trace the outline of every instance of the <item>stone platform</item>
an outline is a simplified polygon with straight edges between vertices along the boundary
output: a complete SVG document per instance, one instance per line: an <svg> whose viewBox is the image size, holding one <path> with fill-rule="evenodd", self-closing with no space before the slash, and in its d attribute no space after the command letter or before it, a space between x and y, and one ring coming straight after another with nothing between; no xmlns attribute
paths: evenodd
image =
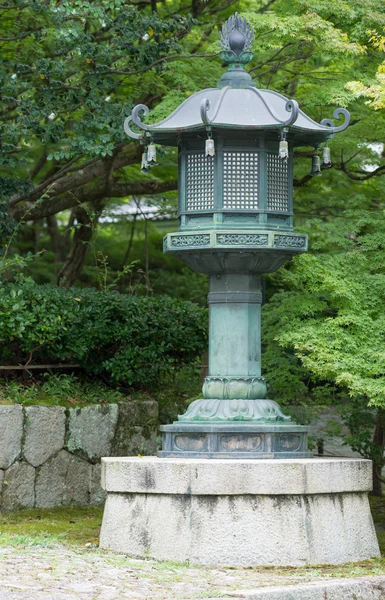
<svg viewBox="0 0 385 600"><path fill-rule="evenodd" d="M102 458L102 486L108 492L101 532L100 546L135 557L150 557L155 559L209 565L250 566L286 566L347 563L380 556L367 496L372 486L372 469L370 461L358 459L222 459L218 460L144 457L140 458Z"/></svg>

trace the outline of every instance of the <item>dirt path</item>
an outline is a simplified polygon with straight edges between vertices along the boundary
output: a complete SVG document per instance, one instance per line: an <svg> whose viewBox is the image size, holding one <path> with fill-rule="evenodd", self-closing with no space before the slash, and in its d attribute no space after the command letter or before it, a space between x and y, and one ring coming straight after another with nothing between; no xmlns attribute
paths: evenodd
<svg viewBox="0 0 385 600"><path fill-rule="evenodd" d="M234 597L234 590L256 588L260 586L291 584L300 582L320 579L313 570L303 574L294 575L283 570L281 574L277 570L267 569L206 569L147 560L143 561L129 559L124 556L98 550L71 549L58 545L54 547L0 548L0 600L107 600L134 599L159 600Z"/></svg>

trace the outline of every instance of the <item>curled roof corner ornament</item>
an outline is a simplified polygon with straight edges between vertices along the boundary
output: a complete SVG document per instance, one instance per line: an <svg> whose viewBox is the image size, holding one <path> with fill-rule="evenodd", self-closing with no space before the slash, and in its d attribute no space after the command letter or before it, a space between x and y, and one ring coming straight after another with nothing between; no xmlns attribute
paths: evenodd
<svg viewBox="0 0 385 600"><path fill-rule="evenodd" d="M297 101L292 99L293 100L288 100L286 103L285 108L287 112L291 113L289 118L284 122L282 124L285 126L289 126L293 124L294 124L298 117L299 111L299 106Z"/></svg>
<svg viewBox="0 0 385 600"><path fill-rule="evenodd" d="M343 108L339 108L334 111L333 116L337 120L341 115L345 115L345 119L344 123L340 126L336 126L332 119L323 119L320 124L327 127L330 127L333 133L336 133L345 130L349 126L350 122L350 115L349 111Z"/></svg>
<svg viewBox="0 0 385 600"><path fill-rule="evenodd" d="M210 117L208 114L209 109L210 111L211 105L210 101L206 98L202 99L200 106L200 113L201 119L203 124L207 127L211 126L217 115L221 105L224 97L228 90L231 89L231 86L226 86L222 88L222 89L217 100L213 113Z"/></svg>
<svg viewBox="0 0 385 600"><path fill-rule="evenodd" d="M277 115L272 109L270 105L268 104L259 90L251 86L247 86L247 88L257 95L264 105L270 114L275 120L278 124L284 127L294 124L298 117L299 111L299 106L296 100L291 99L287 101L285 105L285 109L290 115L289 119L284 120L280 119Z"/></svg>
<svg viewBox="0 0 385 600"><path fill-rule="evenodd" d="M141 111L144 114L141 116L145 116L150 112L147 106L143 104L139 104L133 108L131 115L125 119L124 124L124 130L127 135L133 139L143 139L145 133L138 134L132 131L130 127L131 122L141 129L145 132L150 130L150 127L142 122L140 115Z"/></svg>
<svg viewBox="0 0 385 600"><path fill-rule="evenodd" d="M209 126L210 126L212 121L211 120L208 115L208 111L209 111L211 106L210 101L206 98L201 101L200 107L200 111L201 119L204 125Z"/></svg>

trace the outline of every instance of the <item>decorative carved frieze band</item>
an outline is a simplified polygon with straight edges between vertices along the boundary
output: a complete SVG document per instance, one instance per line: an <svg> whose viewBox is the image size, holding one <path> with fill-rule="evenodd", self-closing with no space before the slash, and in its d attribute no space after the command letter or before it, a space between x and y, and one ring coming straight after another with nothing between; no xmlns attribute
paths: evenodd
<svg viewBox="0 0 385 600"><path fill-rule="evenodd" d="M217 234L217 243L220 245L267 245L268 241L268 236L264 234Z"/></svg>
<svg viewBox="0 0 385 600"><path fill-rule="evenodd" d="M171 246L176 247L194 246L194 247L198 246L202 246L209 245L210 241L210 235L206 234L200 235L182 235L171 237Z"/></svg>
<svg viewBox="0 0 385 600"><path fill-rule="evenodd" d="M274 246L280 248L286 247L295 248L306 248L306 237L293 236L287 235L276 235L274 238Z"/></svg>

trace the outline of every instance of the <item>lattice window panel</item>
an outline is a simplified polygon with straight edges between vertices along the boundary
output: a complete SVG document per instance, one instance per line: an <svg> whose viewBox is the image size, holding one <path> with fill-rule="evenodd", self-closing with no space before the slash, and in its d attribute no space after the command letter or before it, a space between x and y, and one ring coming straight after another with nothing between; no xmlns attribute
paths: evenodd
<svg viewBox="0 0 385 600"><path fill-rule="evenodd" d="M288 211L289 209L288 167L287 160L283 160L276 154L268 153L267 158L267 209L278 211Z"/></svg>
<svg viewBox="0 0 385 600"><path fill-rule="evenodd" d="M209 156L207 157L202 153L196 153L187 155L187 170L186 193L186 209L190 211L212 209L214 206L214 158Z"/></svg>
<svg viewBox="0 0 385 600"><path fill-rule="evenodd" d="M258 209L258 154L255 152L232 151L234 152L224 152L223 157L223 207L230 209Z"/></svg>

